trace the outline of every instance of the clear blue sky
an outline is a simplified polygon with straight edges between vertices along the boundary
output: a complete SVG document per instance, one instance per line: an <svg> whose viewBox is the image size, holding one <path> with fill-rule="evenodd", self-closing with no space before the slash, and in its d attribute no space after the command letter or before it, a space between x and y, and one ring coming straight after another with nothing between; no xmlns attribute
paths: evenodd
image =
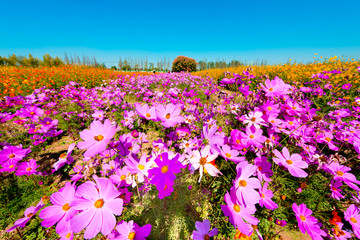
<svg viewBox="0 0 360 240"><path fill-rule="evenodd" d="M197 1L193 0L171 1L85 1L81 0L63 1L25 1L14 0L1 2L0 55L5 56L13 53L23 55L31 53L37 57L45 53L63 58L65 50L68 55L72 54L93 56L109 65L117 65L119 57L142 56L150 58L165 57L173 58L179 55L186 55L198 60L235 59L250 61L265 59L272 63L285 62L289 59L300 61L311 61L315 53L328 57L335 55L350 56L360 58L360 0L345 1L302 0L284 1L270 0L246 1Z"/></svg>

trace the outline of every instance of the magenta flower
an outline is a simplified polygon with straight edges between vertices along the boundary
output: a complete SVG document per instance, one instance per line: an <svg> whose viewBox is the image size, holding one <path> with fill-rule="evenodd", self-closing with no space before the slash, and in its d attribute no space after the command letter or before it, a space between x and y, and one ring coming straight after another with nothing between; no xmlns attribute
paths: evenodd
<svg viewBox="0 0 360 240"><path fill-rule="evenodd" d="M255 213L256 209L254 208L246 207L237 201L236 195L234 191L230 191L230 194L228 193L225 194L225 201L227 205L221 205L221 208L224 213L224 215L229 217L229 221L234 227L239 229L242 233L250 237L253 232L253 229L251 225L257 225L259 221L258 219L251 215Z"/></svg>
<svg viewBox="0 0 360 240"><path fill-rule="evenodd" d="M121 221L116 228L117 232L120 234L114 238L111 239L114 240L145 240L147 236L148 237L150 233L152 228L150 224L147 224L141 227L137 224L132 221L134 220L128 221L130 222Z"/></svg>
<svg viewBox="0 0 360 240"><path fill-rule="evenodd" d="M218 230L219 229L215 228L210 231L210 221L206 219L202 222L197 221L195 224L196 230L198 231L193 231L192 236L191 236L193 240L200 240L209 239L209 237L213 237L217 235L218 234Z"/></svg>
<svg viewBox="0 0 360 240"><path fill-rule="evenodd" d="M304 203L300 204L299 206L295 203L293 203L292 208L295 213L296 218L298 222L298 226L301 232L304 234L308 233L313 239L324 239L320 236L326 236L326 233L322 230L320 229L321 225L316 218L311 216L312 212L310 209L308 209Z"/></svg>
<svg viewBox="0 0 360 240"><path fill-rule="evenodd" d="M331 189L332 195L331 195L334 199L341 200L339 199L346 197L342 195L341 192L342 191L341 186L344 185L340 182L342 181L333 181L330 186L330 191Z"/></svg>
<svg viewBox="0 0 360 240"><path fill-rule="evenodd" d="M156 108L156 114L158 119L161 120L163 126L166 128L174 127L176 124L184 122L184 118L180 115L181 111L181 110L180 106L170 103L165 107L162 105L158 105Z"/></svg>
<svg viewBox="0 0 360 240"><path fill-rule="evenodd" d="M332 227L332 232L335 238L335 240L344 240L348 239L352 237L350 233L344 230L342 230L343 224L344 223L338 222L334 227L333 229Z"/></svg>
<svg viewBox="0 0 360 240"><path fill-rule="evenodd" d="M151 179L150 183L156 185L158 190L161 190L165 188L165 183L170 183L170 185L173 185L173 183L176 178L175 174L180 173L182 168L185 167L178 161L180 156L181 155L177 154L176 154L174 158L169 159L169 153L165 152L161 154L153 161L156 163L157 167L153 168L148 171L150 176L153 175Z"/></svg>
<svg viewBox="0 0 360 240"><path fill-rule="evenodd" d="M273 175L273 171L271 170L272 164L267 161L267 157L257 157L254 159L254 163L257 168L256 172L253 174L258 177L259 180L262 181L264 180L270 183L271 179L270 177Z"/></svg>
<svg viewBox="0 0 360 240"><path fill-rule="evenodd" d="M274 194L273 193L270 189L267 189L268 185L268 182L266 182L262 188L260 188L259 192L260 196L259 205L262 207L266 206L265 207L271 210L278 208L278 205L270 198L272 198Z"/></svg>
<svg viewBox="0 0 360 240"><path fill-rule="evenodd" d="M27 154L31 152L31 149L22 149L22 145L18 145L20 146L5 146L1 152L0 150L0 165L2 165L8 161L12 160L17 162L23 159Z"/></svg>
<svg viewBox="0 0 360 240"><path fill-rule="evenodd" d="M344 219L350 223L357 238L360 238L360 217L359 210L353 203L344 213Z"/></svg>
<svg viewBox="0 0 360 240"><path fill-rule="evenodd" d="M276 157L273 158L273 161L279 165L281 165L288 169L288 170L292 176L299 177L306 177L308 174L303 170L301 169L309 167L308 166L308 164L304 161L303 161L301 156L298 154L293 154L291 155L286 147L285 146L282 150L282 154L276 149L273 151Z"/></svg>
<svg viewBox="0 0 360 240"><path fill-rule="evenodd" d="M28 175L28 176L36 173L36 170L38 166L36 163L36 160L32 159L29 159L31 160L27 162L23 162L18 165L15 175L18 176L24 175Z"/></svg>
<svg viewBox="0 0 360 240"><path fill-rule="evenodd" d="M79 149L86 149L88 150L84 153L84 157L90 157L94 156L99 153L100 153L106 149L107 145L111 139L112 139L116 132L116 126L112 126L110 120L106 119L103 125L100 121L93 121L90 126L90 130L86 129L81 132L80 131L80 136L84 141L78 143L78 145L77 145Z"/></svg>
<svg viewBox="0 0 360 240"><path fill-rule="evenodd" d="M75 194L75 187L68 182L67 182L64 187L59 190L59 192L54 193L50 196L50 200L53 205L45 208L40 212L39 217L43 219L42 226L46 228L50 227L57 223L56 230L58 234L66 233L67 234L69 230L68 227L71 219L78 211L68 205L72 202Z"/></svg>
<svg viewBox="0 0 360 240"><path fill-rule="evenodd" d="M262 148L262 144L266 141L266 137L262 135L263 131L259 128L256 128L253 126L249 127L246 127L246 133L240 133L242 138L241 141L243 144L247 146L254 145L255 147Z"/></svg>
<svg viewBox="0 0 360 240"><path fill-rule="evenodd" d="M1 165L3 168L0 169L0 172L14 172L16 169L16 165L17 167L18 161L16 160L12 160L12 159L6 162Z"/></svg>
<svg viewBox="0 0 360 240"><path fill-rule="evenodd" d="M109 179L95 177L96 184L89 181L79 186L76 192L75 197L70 204L71 207L82 212L74 216L71 220L71 228L76 233L86 228L84 238L89 239L95 237L100 231L104 235L109 234L116 225L116 220L114 215L121 215L123 208L123 200L117 197L121 194L120 193L111 182Z"/></svg>
<svg viewBox="0 0 360 240"><path fill-rule="evenodd" d="M40 201L37 206L31 206L25 210L24 215L26 217L17 220L14 224L14 226L7 230L7 232L11 232L15 230L16 228L21 227L25 227L25 226L29 221L39 210L45 206L46 205L41 202L43 201Z"/></svg>

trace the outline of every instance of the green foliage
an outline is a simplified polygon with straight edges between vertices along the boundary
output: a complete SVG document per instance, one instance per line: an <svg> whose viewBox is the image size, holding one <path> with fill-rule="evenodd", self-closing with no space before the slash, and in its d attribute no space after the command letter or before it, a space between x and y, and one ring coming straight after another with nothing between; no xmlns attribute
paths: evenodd
<svg viewBox="0 0 360 240"><path fill-rule="evenodd" d="M183 56L179 56L173 61L172 70L174 72L179 72L186 71L191 72L196 71L197 64L195 60L195 59L190 58Z"/></svg>

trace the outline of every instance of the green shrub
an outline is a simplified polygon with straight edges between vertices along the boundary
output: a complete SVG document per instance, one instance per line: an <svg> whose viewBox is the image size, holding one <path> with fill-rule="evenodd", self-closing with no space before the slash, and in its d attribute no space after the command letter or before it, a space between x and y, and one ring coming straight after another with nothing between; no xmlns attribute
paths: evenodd
<svg viewBox="0 0 360 240"><path fill-rule="evenodd" d="M195 59L190 58L183 56L179 56L173 61L172 70L174 72L179 72L186 71L191 72L196 71L197 64L195 60Z"/></svg>

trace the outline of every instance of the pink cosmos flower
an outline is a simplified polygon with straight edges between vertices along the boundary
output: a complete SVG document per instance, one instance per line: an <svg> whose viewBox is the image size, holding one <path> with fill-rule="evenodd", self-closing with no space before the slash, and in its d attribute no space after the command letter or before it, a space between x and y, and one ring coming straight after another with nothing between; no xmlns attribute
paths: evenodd
<svg viewBox="0 0 360 240"><path fill-rule="evenodd" d="M148 120L152 120L155 121L157 120L157 116L155 111L155 107L149 107L148 104L144 104L143 106L139 103L135 103L135 109L139 116Z"/></svg>
<svg viewBox="0 0 360 240"><path fill-rule="evenodd" d="M104 111L102 110L95 110L95 111L91 116L95 119L100 121L103 120L104 116Z"/></svg>
<svg viewBox="0 0 360 240"><path fill-rule="evenodd" d="M89 239L95 237L100 231L104 235L109 234L116 225L116 220L114 215L121 215L123 208L123 200L117 197L121 194L120 193L111 182L108 178L95 178L96 184L89 181L79 186L76 192L75 197L70 204L71 207L82 212L74 216L71 220L71 228L76 233L86 228L84 238Z"/></svg>
<svg viewBox="0 0 360 240"><path fill-rule="evenodd" d="M14 226L7 230L7 232L11 232L15 230L16 228L21 227L25 227L25 226L29 221L39 210L45 206L45 204L41 201L36 205L38 206L31 206L25 210L24 215L26 217L17 220L14 224Z"/></svg>
<svg viewBox="0 0 360 240"><path fill-rule="evenodd" d="M116 228L117 231L119 235L114 238L111 239L114 240L144 240L149 236L152 227L151 224L147 224L141 227L137 224L132 221L134 220L128 221L130 222L121 221Z"/></svg>
<svg viewBox="0 0 360 240"><path fill-rule="evenodd" d="M229 217L229 221L234 227L239 229L242 233L248 236L251 236L253 232L253 229L251 225L257 225L259 222L259 220L253 216L251 215L255 213L256 209L252 208L246 207L237 201L236 195L234 191L230 191L230 193L226 193L224 198L227 205L221 205L221 208L224 213L224 215Z"/></svg>
<svg viewBox="0 0 360 240"><path fill-rule="evenodd" d="M130 172L127 166L122 167L124 168L118 168L113 175L110 176L110 180L111 180L113 184L115 184L119 187L127 187L131 185Z"/></svg>
<svg viewBox="0 0 360 240"><path fill-rule="evenodd" d="M268 189L267 190L268 184L268 182L266 182L263 187L259 189L260 198L259 203L261 207L265 207L271 210L278 208L278 205L271 199L273 196L274 195L272 191Z"/></svg>
<svg viewBox="0 0 360 240"><path fill-rule="evenodd" d="M298 226L301 232L304 234L308 233L313 239L324 239L320 236L326 236L326 233L322 230L320 229L321 225L316 218L311 216L312 212L310 209L308 209L304 203L300 204L299 206L295 203L293 203L292 208L295 213L296 218L298 222Z"/></svg>
<svg viewBox="0 0 360 240"><path fill-rule="evenodd" d="M359 210L353 203L344 213L344 219L350 223L357 238L360 238L360 217Z"/></svg>
<svg viewBox="0 0 360 240"><path fill-rule="evenodd" d="M262 148L263 145L262 144L266 141L266 137L262 135L263 131L260 129L253 126L249 127L246 127L246 133L240 133L242 138L241 141L244 145L251 146L249 145L254 145L255 147Z"/></svg>
<svg viewBox="0 0 360 240"><path fill-rule="evenodd" d="M274 79L274 80L267 79L264 83L265 84L261 84L261 89L265 92L265 96L269 97L273 97L280 96L284 95L290 92L291 87L289 84L285 84L284 81L276 76Z"/></svg>
<svg viewBox="0 0 360 240"><path fill-rule="evenodd" d="M340 222L338 222L334 227L333 229L332 227L332 232L335 238L335 240L345 240L351 238L351 234L348 232L344 230L342 230L342 228L344 224Z"/></svg>
<svg viewBox="0 0 360 240"><path fill-rule="evenodd" d="M158 105L156 108L156 115L159 120L161 120L163 126L166 128L174 127L176 124L184 122L184 118L180 115L181 111L181 110L180 106L169 103L171 104L167 104L165 108L163 105Z"/></svg>
<svg viewBox="0 0 360 240"><path fill-rule="evenodd" d="M245 157L240 157L239 155L239 151L238 151L234 149L230 149L232 148L228 145L222 145L222 146L220 150L220 155L224 157L226 161L227 160L230 160L237 163L238 162L240 162L245 161Z"/></svg>
<svg viewBox="0 0 360 240"><path fill-rule="evenodd" d="M342 181L332 181L331 186L330 184L330 189L332 193L331 195L334 199L341 200L339 199L346 197L342 195L341 192L342 191L341 186L344 185L340 182Z"/></svg>
<svg viewBox="0 0 360 240"><path fill-rule="evenodd" d="M76 144L74 143L70 144L70 145L66 154L64 153L62 153L59 157L59 159L53 166L55 170L56 171L66 164L70 164L75 160L70 156Z"/></svg>
<svg viewBox="0 0 360 240"><path fill-rule="evenodd" d="M288 170L292 176L299 177L306 177L308 174L303 170L301 169L309 167L308 166L308 164L304 161L303 161L301 156L298 154L293 154L291 155L286 147L282 148L282 153L281 153L276 149L273 151L276 157L273 158L273 161L279 165L281 165L288 169Z"/></svg>
<svg viewBox="0 0 360 240"><path fill-rule="evenodd" d="M18 176L24 175L28 175L28 176L36 173L36 170L38 166L35 159L31 159L27 162L23 162L18 165L15 175Z"/></svg>
<svg viewBox="0 0 360 240"><path fill-rule="evenodd" d="M129 170L131 174L137 174L137 178L140 183L144 182L145 180L145 176L147 177L149 173L148 172L149 169L152 164L153 163L149 161L148 163L147 159L147 155L145 154L143 154L140 159L140 160L135 159L132 157L127 158L125 161L126 165L128 166L128 170Z"/></svg>
<svg viewBox="0 0 360 240"><path fill-rule="evenodd" d="M81 132L80 131L80 136L84 141L78 143L78 145L77 145L79 149L86 149L88 150L84 153L84 157L90 157L94 156L99 153L100 153L106 149L107 145L111 139L112 139L116 132L116 126L112 126L110 120L106 119L103 125L100 121L93 121L90 126L90 130L86 129Z"/></svg>
<svg viewBox="0 0 360 240"><path fill-rule="evenodd" d="M42 226L46 228L50 227L57 223L56 230L57 234L63 234L61 233L67 234L69 230L67 225L69 225L71 219L78 211L73 208L69 206L73 199L75 194L75 187L68 182L67 182L64 187L59 190L59 192L55 192L50 196L50 200L53 205L45 208L40 212L39 217L43 219Z"/></svg>
<svg viewBox="0 0 360 240"><path fill-rule="evenodd" d="M348 172L352 169L349 167L343 166L336 162L332 162L330 165L326 165L325 168L326 169L333 175L334 175L334 180L337 181L341 181L345 182L348 186L357 191L360 191L360 188L355 184L360 184L360 180L359 182L354 175Z"/></svg>
<svg viewBox="0 0 360 240"><path fill-rule="evenodd" d="M259 193L254 189L258 189L261 188L261 184L258 178L252 177L251 177L255 172L257 169L257 167L245 161L238 164L236 168L237 172L237 176L234 182L234 185L236 189L236 195L239 202L243 205L247 207L252 207L259 202L260 198Z"/></svg>
<svg viewBox="0 0 360 240"><path fill-rule="evenodd" d="M191 236L193 240L200 240L209 239L209 237L213 237L217 235L218 234L218 230L219 229L215 228L210 231L210 221L206 219L202 222L197 221L195 224L196 230L198 231L193 231L192 236Z"/></svg>
<svg viewBox="0 0 360 240"><path fill-rule="evenodd" d="M200 152L197 150L192 152L194 153L193 157L189 159L190 162L194 170L200 169L199 170L200 174L199 182L200 182L203 175L204 169L212 176L216 176L221 173L214 165L213 163L218 156L218 153L212 154L210 152L211 147L212 146L208 145L207 146L203 148Z"/></svg>

